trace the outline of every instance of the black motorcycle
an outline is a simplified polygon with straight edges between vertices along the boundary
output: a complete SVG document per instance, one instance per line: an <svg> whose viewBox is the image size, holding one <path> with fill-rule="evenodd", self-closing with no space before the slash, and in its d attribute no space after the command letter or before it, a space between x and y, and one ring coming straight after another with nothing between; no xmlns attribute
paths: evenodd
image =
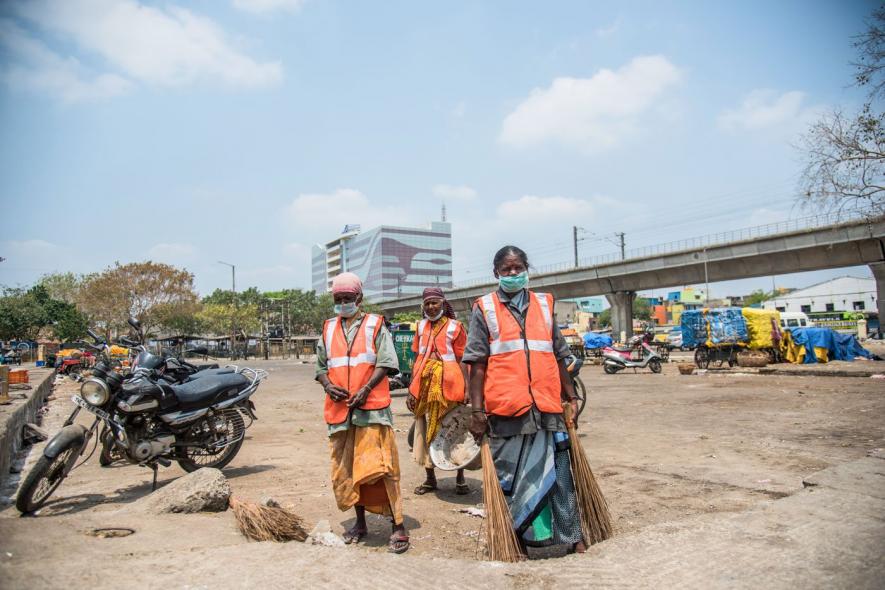
<svg viewBox="0 0 885 590"><path fill-rule="evenodd" d="M132 463L152 468L155 488L159 465L170 466L173 459L188 473L203 467L223 468L234 458L241 447L246 430L257 417L250 397L267 376L265 371L233 366L203 371L204 375L180 384L171 384L159 377L150 365L162 362L146 351L141 351L129 378L115 371L106 353L107 346L95 333L89 331L102 358L93 369L92 376L82 382L80 394L72 397L76 407L61 429L44 448L43 453L22 484L16 500L16 508L23 513L32 513L42 506L75 466L101 423L112 433L115 447ZM96 417L89 428L73 422L83 409Z"/></svg>
<svg viewBox="0 0 885 590"><path fill-rule="evenodd" d="M171 384L180 384L197 377L203 370L220 368L217 363L195 365L182 358L187 354L206 355L206 348L193 348L185 350L181 356L174 351L164 348L161 355L155 355L148 353L144 345L144 335L139 321L130 317L128 321L133 330L134 338L124 337L118 339L118 344L128 347L130 351L130 370L123 375L129 376L140 368L143 373L146 369L154 376ZM126 453L115 442L114 432L105 424L100 433L101 449L99 460L101 466L106 467L119 460L126 460ZM119 421L121 411L117 409L115 418ZM201 373L205 376L214 373Z"/></svg>

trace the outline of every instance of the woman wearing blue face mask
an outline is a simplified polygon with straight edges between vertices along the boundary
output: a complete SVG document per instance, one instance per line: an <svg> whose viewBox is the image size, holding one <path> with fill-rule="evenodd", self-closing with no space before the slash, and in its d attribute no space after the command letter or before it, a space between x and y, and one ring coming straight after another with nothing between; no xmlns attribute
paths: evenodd
<svg viewBox="0 0 885 590"><path fill-rule="evenodd" d="M463 362L471 366L468 388L472 407L470 430L479 442L487 434L499 480L510 508L516 534L523 546L570 545L578 552L585 551L568 452L569 442L562 404L568 401L576 411L576 399L573 384L567 372L565 360L571 353L554 320L554 301L552 295L528 290L528 260L525 252L514 246L505 246L494 256L493 271L499 283L498 289L478 299L473 307Z"/></svg>

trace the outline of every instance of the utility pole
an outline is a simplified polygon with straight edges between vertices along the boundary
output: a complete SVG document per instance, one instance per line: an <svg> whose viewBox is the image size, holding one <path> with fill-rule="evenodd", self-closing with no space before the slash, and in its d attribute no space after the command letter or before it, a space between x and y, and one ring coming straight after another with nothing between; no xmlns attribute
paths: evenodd
<svg viewBox="0 0 885 590"><path fill-rule="evenodd" d="M614 234L620 239L621 260L625 260L625 233L623 232L622 232Z"/></svg>
<svg viewBox="0 0 885 590"><path fill-rule="evenodd" d="M578 227L573 225L573 238L574 260L574 265L576 269L579 265L578 256Z"/></svg>
<svg viewBox="0 0 885 590"><path fill-rule="evenodd" d="M234 313L232 318L231 333L231 360L235 360L236 328L236 320L238 312L238 301L236 292L235 273L235 265L224 261L218 261L218 263L231 267L232 275L232 291L234 303Z"/></svg>

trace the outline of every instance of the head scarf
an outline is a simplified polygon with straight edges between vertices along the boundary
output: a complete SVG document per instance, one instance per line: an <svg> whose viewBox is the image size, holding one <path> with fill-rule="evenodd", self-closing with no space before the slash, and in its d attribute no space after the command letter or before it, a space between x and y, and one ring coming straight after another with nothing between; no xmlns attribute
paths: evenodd
<svg viewBox="0 0 885 590"><path fill-rule="evenodd" d="M360 295L362 292L362 283L358 276L349 272L344 272L334 277L332 283L332 291L333 295L338 294L349 294Z"/></svg>
<svg viewBox="0 0 885 590"><path fill-rule="evenodd" d="M453 319L455 318L455 314L451 305L447 300L441 289L437 287L428 287L423 290L422 300L425 301L428 299L443 299L443 316Z"/></svg>

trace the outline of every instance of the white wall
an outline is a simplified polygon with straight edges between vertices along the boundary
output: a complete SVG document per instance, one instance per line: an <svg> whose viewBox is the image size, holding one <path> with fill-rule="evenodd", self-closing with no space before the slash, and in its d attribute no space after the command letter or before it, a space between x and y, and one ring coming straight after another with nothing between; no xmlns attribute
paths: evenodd
<svg viewBox="0 0 885 590"><path fill-rule="evenodd" d="M864 311L877 311L876 289L875 280L871 278L841 277L829 281L792 292L780 297L764 302L765 309L783 308L784 311L793 312L803 311L802 306L809 306L811 312L827 312L827 304L832 304L834 311L854 311L854 302L862 302Z"/></svg>

